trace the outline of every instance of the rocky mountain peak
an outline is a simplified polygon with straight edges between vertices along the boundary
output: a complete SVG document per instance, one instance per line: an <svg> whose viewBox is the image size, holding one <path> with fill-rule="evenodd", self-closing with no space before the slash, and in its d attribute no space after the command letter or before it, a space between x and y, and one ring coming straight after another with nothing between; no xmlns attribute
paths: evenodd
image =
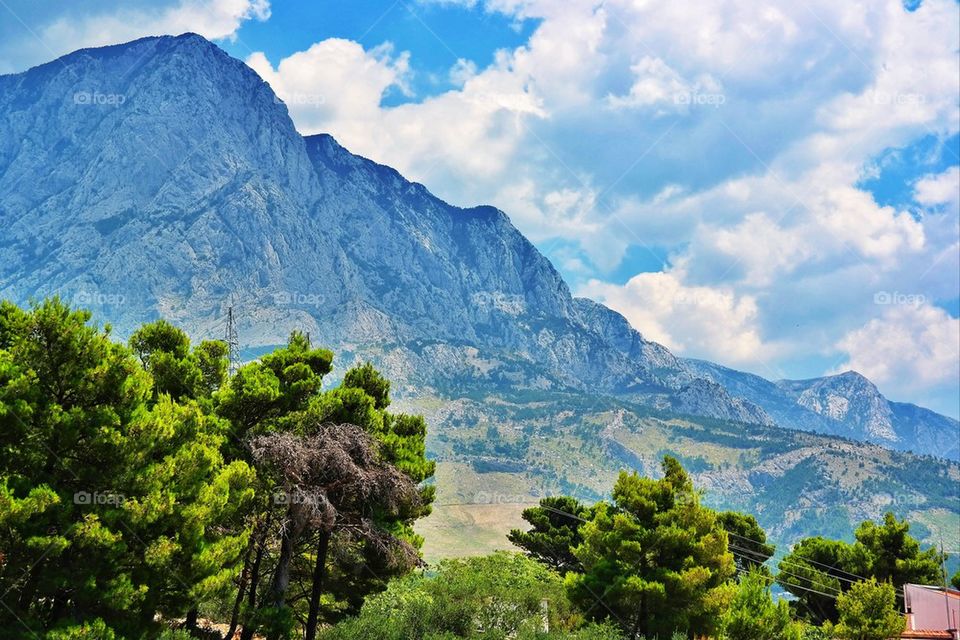
<svg viewBox="0 0 960 640"><path fill-rule="evenodd" d="M849 371L840 374L811 380L791 381L780 381L778 384L794 396L798 404L809 409L822 416L838 422L849 421L873 438L889 441L896 441L900 439L893 426L893 413L888 403L873 383L857 372Z"/></svg>
<svg viewBox="0 0 960 640"><path fill-rule="evenodd" d="M0 77L0 295L18 302L57 293L112 323L121 337L143 322L161 316L185 327L197 339L221 337L226 307L233 306L243 345L256 350L279 344L295 329L310 331L315 340L352 359L373 359L403 390L445 393L501 387L618 395L657 408L738 421L824 430L903 446L903 423L927 447L956 435L956 422L917 408L895 408L864 378L852 372L817 380L771 382L707 363L680 360L662 346L644 339L621 315L591 300L574 299L558 271L496 207L452 207L393 169L348 152L331 135L299 136L282 102L253 70L194 33L79 51L23 73Z"/></svg>

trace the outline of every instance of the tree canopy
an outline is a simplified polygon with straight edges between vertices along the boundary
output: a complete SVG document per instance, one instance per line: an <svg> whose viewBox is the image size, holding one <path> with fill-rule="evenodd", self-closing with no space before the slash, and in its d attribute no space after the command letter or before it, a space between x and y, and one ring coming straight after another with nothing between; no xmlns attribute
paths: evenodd
<svg viewBox="0 0 960 640"><path fill-rule="evenodd" d="M881 523L865 521L856 529L854 544L817 537L803 539L780 561L778 579L783 588L795 595L799 614L815 622L837 621L839 613L837 609L837 596L850 590L855 583L870 578L893 585L898 603L902 604L902 587L906 583L937 584L942 583L941 554L934 548L922 550L919 542L909 534L909 523L905 520L899 520L891 513L886 513Z"/></svg>
<svg viewBox="0 0 960 640"><path fill-rule="evenodd" d="M348 368L339 384L327 384L334 356L294 331L286 344L228 374L226 344L215 340L193 344L186 333L163 319L143 325L122 345L89 317L54 298L25 309L0 302L0 610L2 637L54 640L177 640L217 636L200 628L203 616L227 623L229 638L414 640L463 638L604 640L709 636L718 640L887 639L901 632L901 586L906 583L941 584L944 556L911 536L909 523L892 515L859 524L850 543L816 536L798 541L770 570L775 548L754 515L709 509L678 459L663 457L660 478L621 470L609 498L588 506L571 496L547 496L521 514L529 527L506 536L524 553L502 553L425 565L414 523L432 512L434 465L426 453L427 424L422 416L391 412L390 383L370 362ZM771 596L774 582L793 595L789 602Z"/></svg>
<svg viewBox="0 0 960 640"><path fill-rule="evenodd" d="M582 544L581 526L591 517L591 510L575 499L567 496L541 498L539 505L524 510L522 516L532 527L526 531L515 529L508 534L509 541L526 551L528 555L562 574L568 571L582 571L582 565L572 550Z"/></svg>
<svg viewBox="0 0 960 640"><path fill-rule="evenodd" d="M406 640L416 638L489 638L545 639L553 637L612 640L620 637L615 628L595 625L583 626L565 591L562 579L544 566L518 554L499 552L485 557L443 561L434 572L417 574L392 582L385 592L369 599L357 617L333 627L323 636L325 640Z"/></svg>
<svg viewBox="0 0 960 640"><path fill-rule="evenodd" d="M232 570L246 543L247 531L224 526L239 516L251 501L254 471L245 461L227 461L220 451L227 439L228 424L205 411L194 398L177 402L165 391L155 395L155 381L127 348L111 340L109 331L89 326L89 312L75 311L54 298L25 311L5 302L0 307L0 546L3 550L0 584L15 597L15 606L0 611L0 619L12 629L48 630L79 616L99 618L120 632L136 631L152 624L154 615L182 616L198 602L231 587ZM187 358L188 341L175 346Z"/></svg>
<svg viewBox="0 0 960 640"><path fill-rule="evenodd" d="M713 510L703 507L690 479L677 460L665 456L663 463L663 478L656 480L622 471L614 487L612 503L597 503L592 517L580 530L584 541L572 551L583 567L583 572L568 575L571 599L583 608L588 618L616 622L629 639L649 635L668 636L676 631L707 635L717 630L719 617L733 596L729 581L736 572L733 556L728 550L726 533Z"/></svg>
<svg viewBox="0 0 960 640"><path fill-rule="evenodd" d="M839 622L832 629L833 634L841 640L885 640L898 637L904 631L906 620L896 606L896 592L891 584L878 583L876 579L855 583L849 591L839 596L837 604Z"/></svg>
<svg viewBox="0 0 960 640"><path fill-rule="evenodd" d="M420 539L412 531L412 522L428 513L434 489L420 484L434 473L425 453L426 424L420 416L387 413L390 385L369 363L349 370L342 385L324 392L322 378L332 370L332 354L295 332L287 345L245 366L228 379L225 343L210 340L194 347L184 332L162 319L140 327L125 346L112 339L110 329L92 326L89 315L52 298L25 310L6 302L0 304L0 583L5 597L0 622L16 636L50 632L52 637L158 637L165 621L181 619L194 632L201 609L232 601L233 623L249 638L259 629L274 637L286 637L295 626L314 634L320 622L357 610L365 596L418 564Z"/></svg>

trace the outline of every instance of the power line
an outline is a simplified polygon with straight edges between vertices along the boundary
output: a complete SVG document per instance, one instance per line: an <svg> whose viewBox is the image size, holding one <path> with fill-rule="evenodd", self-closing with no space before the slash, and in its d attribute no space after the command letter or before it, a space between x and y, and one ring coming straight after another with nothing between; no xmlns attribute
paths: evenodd
<svg viewBox="0 0 960 640"><path fill-rule="evenodd" d="M851 577L857 578L857 581L864 581L869 579L863 576L840 569L832 565L828 565L808 558L803 558L803 561L812 564L826 568L827 570L839 572ZM732 532L728 532L728 535L759 544L766 544Z"/></svg>
<svg viewBox="0 0 960 640"><path fill-rule="evenodd" d="M777 575L772 577L774 581L784 586L797 588L818 593L823 592L807 587L803 587L794 583L789 582L782 577L785 576L794 580L803 580L808 582L812 585L824 590L830 590L834 597L839 596L845 592L844 587L834 587L822 583L812 577L802 575L777 566ZM835 576L830 576L819 572L826 577L846 581L852 584L856 583L856 581ZM786 563L793 567L810 569L810 567L806 567L793 563ZM897 589L896 593L902 597L904 591ZM742 569L738 569L738 572L742 573ZM813 569L815 572L820 570Z"/></svg>
<svg viewBox="0 0 960 640"><path fill-rule="evenodd" d="M772 580L771 585L775 582L787 586L795 588L800 590L818 594L835 600L842 594L832 594L826 593L813 589L789 583L784 582L772 576L766 576L762 574L754 574L759 576L765 580ZM749 573L741 570L737 570L740 575L749 575Z"/></svg>
<svg viewBox="0 0 960 640"><path fill-rule="evenodd" d="M808 560L803 558L798 561L788 561L784 558L779 561L777 565L778 571L806 579L810 579L803 576L799 576L784 569L780 569L780 565L785 565L800 569L805 569L818 572L829 578L852 584L868 579L857 580L841 576L833 575L819 569L802 564ZM733 549L742 553L753 555L759 558L765 558L761 564L774 560L772 558L751 550L740 547L730 544L729 548ZM898 593L902 594L902 590L898 590Z"/></svg>
<svg viewBox="0 0 960 640"><path fill-rule="evenodd" d="M831 578L851 584L869 580L869 578L823 563L807 558L803 558L799 561L822 567L829 571L839 572L851 577L838 576L816 568L802 565L795 562L788 562L783 559L777 564L786 564L793 567L817 571ZM563 515L582 522L588 522L584 518L557 508L540 504L540 501L518 501L506 503L494 503L496 504L525 505L538 506L544 510ZM735 549L739 552L765 558L761 565L772 560L772 556L767 556L756 551L732 545L728 545L730 549ZM766 541L759 541L727 530L727 535L752 543L760 545L771 545ZM483 506L484 503L435 503L435 506ZM778 573L784 573L795 578L804 579L816 584L813 579L782 569L778 568ZM905 596L903 590L895 587L897 594L901 597ZM785 586L795 586L783 581L779 582ZM816 590L805 589L816 592Z"/></svg>
<svg viewBox="0 0 960 640"><path fill-rule="evenodd" d="M826 593L822 591L782 580L776 577L759 574L764 579L778 583L784 586L791 587L803 591L814 593L835 599L842 594L842 590L835 593ZM565 511L551 507L542 506L544 510L554 512L584 522L588 522L580 517ZM484 506L492 503L436 503L432 506ZM813 584L818 584L813 580L805 576L801 576L788 571L781 570L780 573L784 573L794 578L807 580ZM512 502L508 503L495 503L498 504L521 505L536 505L536 502ZM745 575L748 573L738 568L737 573L741 575ZM817 585L823 588L830 588L823 585Z"/></svg>

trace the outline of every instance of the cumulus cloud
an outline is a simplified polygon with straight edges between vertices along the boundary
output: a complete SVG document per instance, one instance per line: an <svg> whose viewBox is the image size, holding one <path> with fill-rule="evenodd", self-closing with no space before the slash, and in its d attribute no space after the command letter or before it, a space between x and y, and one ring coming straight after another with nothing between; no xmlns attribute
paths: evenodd
<svg viewBox="0 0 960 640"><path fill-rule="evenodd" d="M638 274L621 287L593 280L587 283L580 293L598 300L621 313L636 327L641 327L645 337L684 354L762 369L778 349L775 345L765 343L760 335L758 320L758 306L755 297L738 295L732 289L690 286L684 285L682 273L659 272Z"/></svg>
<svg viewBox="0 0 960 640"><path fill-rule="evenodd" d="M914 184L914 198L916 202L926 206L948 205L954 213L960 204L960 166L953 166L941 173L924 176Z"/></svg>
<svg viewBox="0 0 960 640"><path fill-rule="evenodd" d="M492 179L507 170L507 165L524 134L523 119L544 117L542 102L529 85L529 78L517 70L518 61L503 54L484 73L472 73L470 65L459 61L451 71L463 84L463 88L413 103L385 109L380 101L391 86L405 91L405 77L409 69L409 53L396 53L389 44L367 49L352 41L329 39L281 60L275 68L260 51L249 56L246 62L263 76L286 103L301 133L330 132L353 151L395 166L412 178L438 187L443 194L443 184L478 185L478 179ZM321 105L315 100L296 100L298 96L322 96ZM470 198L450 198L467 204Z"/></svg>
<svg viewBox="0 0 960 640"><path fill-rule="evenodd" d="M930 305L916 294L905 294L897 292L881 292L876 301L887 306L882 315L845 334L835 346L849 357L837 370L856 370L881 385L896 381L901 392L925 391L938 386L946 386L955 390L960 383L960 319L950 317L944 310Z"/></svg>
<svg viewBox="0 0 960 640"><path fill-rule="evenodd" d="M284 58L275 69L262 52L252 53L245 62L269 83L280 99L284 100L302 131L313 132L327 122L336 121L342 136L352 138L380 115L380 100L391 86L406 92L406 78L409 71L409 53L394 55L393 48L388 44L367 51L359 44L350 40L331 38L315 44L308 49Z"/></svg>
<svg viewBox="0 0 960 640"><path fill-rule="evenodd" d="M627 95L608 95L606 99L609 106L615 109L640 108L652 107L657 115L661 115L705 105L719 106L727 101L719 82L709 74L701 74L697 79L690 81L683 78L660 58L645 56L630 67L634 77L634 81Z"/></svg>

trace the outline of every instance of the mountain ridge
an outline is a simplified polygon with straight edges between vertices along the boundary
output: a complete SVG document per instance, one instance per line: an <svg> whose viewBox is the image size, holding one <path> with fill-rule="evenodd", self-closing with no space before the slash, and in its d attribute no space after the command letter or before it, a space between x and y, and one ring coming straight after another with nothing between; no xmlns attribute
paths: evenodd
<svg viewBox="0 0 960 640"><path fill-rule="evenodd" d="M186 327L196 337L220 337L226 308L234 305L246 347L262 347L282 342L291 328L309 330L316 340L356 359L370 357L408 394L422 388L451 391L478 386L579 390L623 396L655 408L734 421L812 430L955 458L959 422L916 406L890 402L873 387L825 377L807 381L770 381L712 363L680 358L638 333L623 316L591 300L574 297L556 269L512 224L507 214L491 206L453 207L391 168L348 152L328 134L301 136L271 89L254 71L196 34L142 38L130 43L77 51L19 74L0 76L0 246L0 295L20 301L60 292L112 322L122 336L144 321L163 316Z"/></svg>

